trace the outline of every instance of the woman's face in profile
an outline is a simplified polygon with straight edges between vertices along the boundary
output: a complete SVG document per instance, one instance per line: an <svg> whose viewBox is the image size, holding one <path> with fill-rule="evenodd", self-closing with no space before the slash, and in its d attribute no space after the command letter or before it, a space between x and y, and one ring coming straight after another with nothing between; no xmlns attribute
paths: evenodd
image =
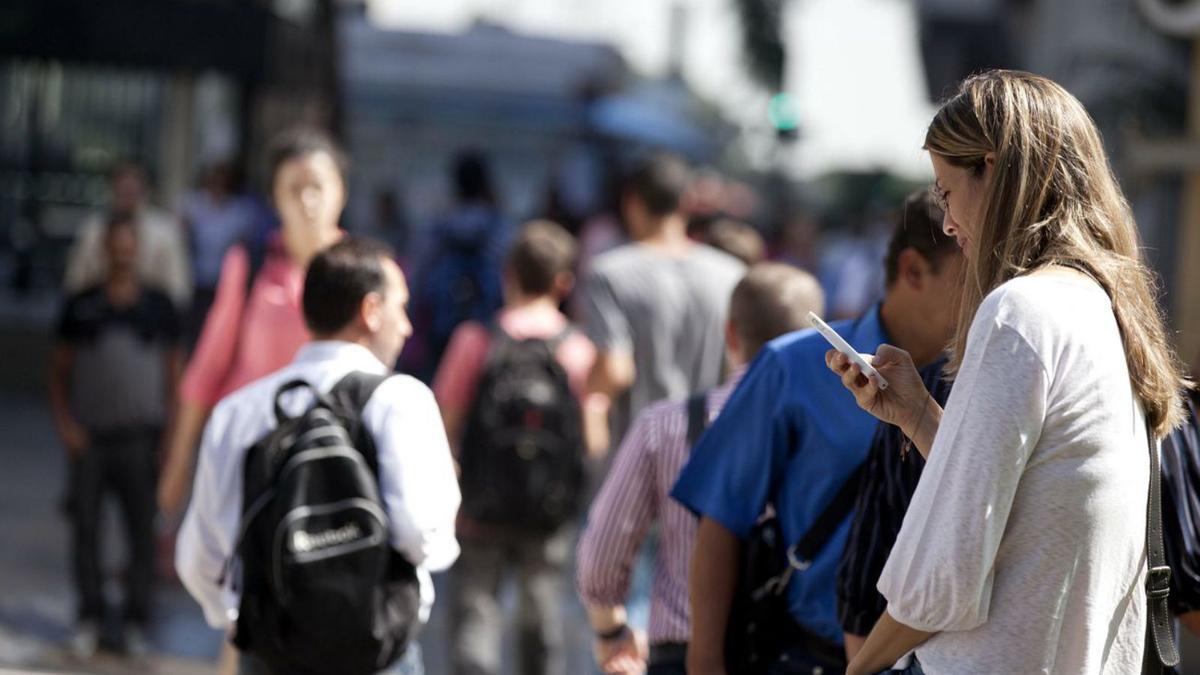
<svg viewBox="0 0 1200 675"><path fill-rule="evenodd" d="M308 230L336 229L346 198L342 175L335 160L326 152L315 152L290 159L281 164L275 176L274 192L275 204L284 228Z"/></svg>
<svg viewBox="0 0 1200 675"><path fill-rule="evenodd" d="M977 240L982 213L982 205L985 185L991 171L990 161L986 166L982 176L977 176L969 169L953 165L936 153L930 153L936 179L933 191L938 205L944 212L943 229L947 236L955 237L965 256L972 257L971 243Z"/></svg>

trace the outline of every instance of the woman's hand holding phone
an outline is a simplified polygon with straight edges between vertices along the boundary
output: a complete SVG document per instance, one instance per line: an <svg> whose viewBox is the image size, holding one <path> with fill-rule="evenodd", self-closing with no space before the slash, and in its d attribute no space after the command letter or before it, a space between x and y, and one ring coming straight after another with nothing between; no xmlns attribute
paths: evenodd
<svg viewBox="0 0 1200 675"><path fill-rule="evenodd" d="M908 352L884 343L880 346L874 356L862 355L890 384L886 389L880 389L875 380L864 375L861 368L849 358L835 349L828 350L825 356L826 365L842 379L842 383L853 395L861 408L882 421L898 426L914 443L923 454L927 453L940 416L941 409L929 394ZM928 445L922 442L926 433L928 432ZM930 430L928 422L936 422Z"/></svg>

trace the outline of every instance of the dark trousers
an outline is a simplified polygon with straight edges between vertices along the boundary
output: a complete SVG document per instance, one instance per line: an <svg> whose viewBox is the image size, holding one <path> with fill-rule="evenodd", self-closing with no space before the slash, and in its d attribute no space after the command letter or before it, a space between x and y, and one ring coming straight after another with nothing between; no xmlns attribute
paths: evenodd
<svg viewBox="0 0 1200 675"><path fill-rule="evenodd" d="M837 663L826 655L817 653L803 646L794 646L785 650L778 660L767 667L766 671L767 675L838 675L845 672L846 665L843 659L839 659Z"/></svg>
<svg viewBox="0 0 1200 675"><path fill-rule="evenodd" d="M70 512L72 520L72 544L75 581L80 602L79 619L100 620L104 611L100 532L103 497L111 492L117 499L130 553L123 615L127 621L144 625L148 621L153 577L154 544L153 521L155 510L155 451L161 435L158 429L141 428L93 434L91 447L72 461Z"/></svg>
<svg viewBox="0 0 1200 675"><path fill-rule="evenodd" d="M686 675L687 643L661 643L650 646L647 675Z"/></svg>
<svg viewBox="0 0 1200 675"><path fill-rule="evenodd" d="M515 573L519 589L518 626L518 672L524 675L552 675L566 672L564 647L565 635L561 604L567 581L567 563L573 538L569 527L546 536L523 533L494 531L485 536L463 536L461 542L462 551L454 569L454 594L452 624L452 640L454 671L457 675L498 675L501 670L501 656L504 625L499 596L502 583L509 572Z"/></svg>

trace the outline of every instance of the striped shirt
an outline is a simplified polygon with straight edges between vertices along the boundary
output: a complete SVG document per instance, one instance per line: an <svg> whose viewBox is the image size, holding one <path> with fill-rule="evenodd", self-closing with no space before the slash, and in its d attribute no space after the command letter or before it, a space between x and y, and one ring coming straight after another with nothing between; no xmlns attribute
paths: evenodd
<svg viewBox="0 0 1200 675"><path fill-rule="evenodd" d="M837 572L838 617L845 632L854 635L866 636L887 607L887 602L875 587L894 544L925 464L923 457L914 448L903 454L907 439L897 426L881 423L875 433L863 473L851 528ZM944 407L950 391L950 383L941 376L945 360L941 360L920 370L923 382L939 405Z"/></svg>
<svg viewBox="0 0 1200 675"><path fill-rule="evenodd" d="M648 634L650 643L687 642L690 634L690 615L688 601L688 569L696 535L697 519L668 495L691 451L687 444L687 416L686 401L663 401L647 407L638 417L620 447L612 467L591 508L587 526L579 544L577 560L577 589L583 601L592 606L616 606L625 604L636 555L652 523L659 523L660 542L656 555ZM741 370L707 395L707 408L710 421L717 415L741 378Z"/></svg>

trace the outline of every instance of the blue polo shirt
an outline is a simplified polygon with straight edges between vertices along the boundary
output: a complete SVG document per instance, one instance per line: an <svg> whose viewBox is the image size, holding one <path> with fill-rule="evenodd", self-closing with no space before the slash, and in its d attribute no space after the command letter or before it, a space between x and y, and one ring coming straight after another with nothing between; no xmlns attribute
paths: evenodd
<svg viewBox="0 0 1200 675"><path fill-rule="evenodd" d="M694 448L670 495L693 512L716 520L740 538L746 537L769 501L775 504L783 536L788 546L799 541L855 469L866 459L878 421L861 409L823 359L830 344L815 330L809 329L782 336L763 347L721 413ZM841 645L843 632L836 613L836 572L851 523L847 517L807 571L794 573L788 587L789 609L797 621L810 630ZM859 353L874 353L885 337L877 306L859 319L830 324Z"/></svg>

